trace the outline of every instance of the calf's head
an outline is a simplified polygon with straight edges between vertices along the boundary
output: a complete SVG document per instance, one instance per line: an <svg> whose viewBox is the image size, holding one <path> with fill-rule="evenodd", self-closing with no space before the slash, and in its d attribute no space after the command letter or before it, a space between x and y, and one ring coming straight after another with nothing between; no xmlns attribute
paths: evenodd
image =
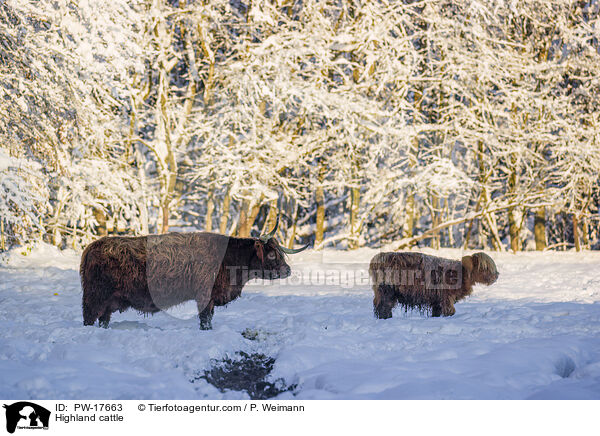
<svg viewBox="0 0 600 436"><path fill-rule="evenodd" d="M499 275L495 264L491 257L481 251L470 256L464 256L462 259L462 264L466 272L470 277L473 283L480 283L490 285L496 281Z"/></svg>

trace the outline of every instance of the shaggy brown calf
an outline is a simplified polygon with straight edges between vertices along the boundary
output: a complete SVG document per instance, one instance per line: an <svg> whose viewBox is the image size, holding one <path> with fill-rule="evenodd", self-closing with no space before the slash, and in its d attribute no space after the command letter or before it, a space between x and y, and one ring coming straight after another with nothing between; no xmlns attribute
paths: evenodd
<svg viewBox="0 0 600 436"><path fill-rule="evenodd" d="M451 316L455 313L454 303L471 294L473 284L478 283L490 285L498 279L498 273L494 262L485 252L463 257L461 261L445 259L418 253L404 252L400 253L388 252L376 254L371 261L369 270L374 294L374 313L377 318L386 319L392 317L392 309L398 304L402 305L406 310L416 308L422 311L431 312L432 317Z"/></svg>
<svg viewBox="0 0 600 436"><path fill-rule="evenodd" d="M82 304L84 325L93 325L98 319L100 326L107 327L112 313L125 310L131 307L143 313L154 313L190 300L197 301L201 329L210 329L214 306L223 306L240 296L243 286L253 278L273 279L289 277L290 269L285 260L284 253L296 253L306 248L291 250L280 246L272 236L275 230L259 238L238 238L209 233L173 233L153 236L133 237L104 237L90 244L83 252L80 269L83 294Z"/></svg>

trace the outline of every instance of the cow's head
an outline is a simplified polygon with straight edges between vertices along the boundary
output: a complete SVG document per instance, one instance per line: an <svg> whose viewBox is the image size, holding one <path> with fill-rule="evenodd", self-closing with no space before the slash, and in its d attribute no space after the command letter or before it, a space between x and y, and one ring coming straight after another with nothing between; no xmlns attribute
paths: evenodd
<svg viewBox="0 0 600 436"><path fill-rule="evenodd" d="M298 253L306 249L309 246L307 245L298 249L289 249L280 245L274 238L279 222L279 215L274 228L267 235L261 235L255 242L256 264L252 266L256 268L258 278L269 279L288 278L291 273L291 268L286 262L286 254L293 254Z"/></svg>

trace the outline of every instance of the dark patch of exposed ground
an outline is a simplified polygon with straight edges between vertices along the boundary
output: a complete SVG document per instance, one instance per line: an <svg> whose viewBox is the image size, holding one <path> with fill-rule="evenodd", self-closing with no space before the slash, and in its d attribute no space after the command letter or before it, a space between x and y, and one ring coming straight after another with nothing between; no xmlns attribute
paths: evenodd
<svg viewBox="0 0 600 436"><path fill-rule="evenodd" d="M212 368L199 372L191 381L193 382L202 379L215 386L222 392L229 390L247 392L251 399L260 400L268 399L276 396L284 392L293 391L296 387L296 385L287 386L282 378L271 382L266 380L273 368L275 361L273 357L267 356L261 353L257 353L249 354L241 351L236 354L236 359L227 358L213 361Z"/></svg>

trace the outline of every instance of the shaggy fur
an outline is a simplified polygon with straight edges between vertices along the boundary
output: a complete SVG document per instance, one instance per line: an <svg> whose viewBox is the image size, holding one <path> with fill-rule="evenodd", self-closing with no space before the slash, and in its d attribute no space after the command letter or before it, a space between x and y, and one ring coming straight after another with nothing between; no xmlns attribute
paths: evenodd
<svg viewBox="0 0 600 436"><path fill-rule="evenodd" d="M104 237L90 244L83 252L80 269L83 294L82 304L84 325L93 325L97 319L102 327L107 327L112 313L125 310L131 307L143 313L154 313L190 300L197 301L201 329L210 329L214 306L225 305L239 297L246 282L254 278L275 279L288 277L291 271L277 242L272 238L266 242L253 238L237 238L204 232L200 233L172 233L163 235L136 237Z"/></svg>
<svg viewBox="0 0 600 436"><path fill-rule="evenodd" d="M452 316L455 312L454 303L471 294L473 284L478 283L490 285L498 279L498 273L494 262L485 252L463 257L461 261L445 259L418 253L403 252L399 253L389 252L376 255L371 261L369 270L374 294L374 313L377 318L386 319L392 317L392 310L398 303L407 310L415 308L423 312L430 312L433 317Z"/></svg>

